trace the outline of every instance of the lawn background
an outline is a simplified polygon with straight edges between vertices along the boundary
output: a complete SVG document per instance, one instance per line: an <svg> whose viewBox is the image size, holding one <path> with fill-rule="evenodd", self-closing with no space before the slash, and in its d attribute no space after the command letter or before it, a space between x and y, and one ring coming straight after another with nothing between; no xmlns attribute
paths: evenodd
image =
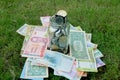
<svg viewBox="0 0 120 80"><path fill-rule="evenodd" d="M21 27L24 23L35 25L41 25L41 23L39 19L40 16L47 16L55 14L58 10L62 9L67 10L70 23L74 25L75 26L81 26L83 30L84 30L93 34L92 41L93 42L98 44L99 46L98 48L101 50L105 57L101 59L106 63L106 67L99 68L99 72L97 73L88 73L88 77L86 78L82 78L82 80L120 80L120 35L120 0L0 0L0 80L20 80L19 78L26 58L22 58L20 55L20 51L22 46L22 44L24 37L15 32L17 31L16 30ZM52 70L48 71L51 73L49 77L45 80L68 80L62 77L54 76Z"/></svg>

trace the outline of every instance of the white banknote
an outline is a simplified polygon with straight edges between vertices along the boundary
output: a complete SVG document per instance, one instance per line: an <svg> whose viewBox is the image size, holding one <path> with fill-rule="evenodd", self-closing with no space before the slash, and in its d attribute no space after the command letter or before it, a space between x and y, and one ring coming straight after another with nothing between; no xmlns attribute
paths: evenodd
<svg viewBox="0 0 120 80"><path fill-rule="evenodd" d="M63 71L68 72L70 72L72 68L74 60L76 59L72 57L70 57L59 52L57 52L48 50L45 52L45 56L41 59L42 58L38 58L35 60L34 58L33 63L33 65L37 65L42 64L52 68L55 70Z"/></svg>
<svg viewBox="0 0 120 80"><path fill-rule="evenodd" d="M28 24L24 24L23 26L19 28L16 32L23 36L25 36L25 35L27 31Z"/></svg>

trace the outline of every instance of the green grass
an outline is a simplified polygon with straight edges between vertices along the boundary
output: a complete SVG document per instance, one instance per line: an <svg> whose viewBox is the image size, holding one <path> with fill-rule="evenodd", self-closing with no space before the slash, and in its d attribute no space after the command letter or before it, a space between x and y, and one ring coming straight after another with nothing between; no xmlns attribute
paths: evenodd
<svg viewBox="0 0 120 80"><path fill-rule="evenodd" d="M88 73L88 77L86 78L82 78L82 80L120 80L120 0L0 0L0 80L18 80L20 76L25 60L25 58L20 57L20 52L22 45L22 44L24 37L23 37L16 33L16 30L21 27L24 23L35 25L41 25L41 23L39 19L40 16L52 15L58 11L58 10L63 9L67 11L68 13L69 20L74 26L78 26L79 25L87 32L91 32L93 35L92 41L99 44L99 48L103 53L105 57L101 59L106 63L106 67L99 68L99 72L97 73ZM52 70L48 71L51 73L48 79L46 80L65 80L65 78L56 76L54 76Z"/></svg>

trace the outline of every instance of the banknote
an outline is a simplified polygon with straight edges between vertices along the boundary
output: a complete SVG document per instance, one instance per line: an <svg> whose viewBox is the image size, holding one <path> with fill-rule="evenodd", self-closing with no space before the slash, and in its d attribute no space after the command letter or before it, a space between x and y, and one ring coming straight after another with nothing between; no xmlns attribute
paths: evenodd
<svg viewBox="0 0 120 80"><path fill-rule="evenodd" d="M72 70L69 72L59 71L55 71L54 69L54 75L63 76L69 79L73 79L77 74L77 69L76 71L75 65L73 65Z"/></svg>
<svg viewBox="0 0 120 80"><path fill-rule="evenodd" d="M48 66L44 64L47 64L49 63L44 63L43 65L43 61L44 62L46 61L42 58L38 58L28 57L27 60L30 61L31 61L31 65L42 66Z"/></svg>
<svg viewBox="0 0 120 80"><path fill-rule="evenodd" d="M60 66L57 66L56 70L62 70L60 71L70 72L71 68L72 70L73 63L75 59L75 58L70 57L66 55L67 56L63 55L62 54L61 62ZM60 54L61 54L61 53L60 52Z"/></svg>
<svg viewBox="0 0 120 80"><path fill-rule="evenodd" d="M25 48L27 44L28 40L27 40L24 38L21 50L23 51Z"/></svg>
<svg viewBox="0 0 120 80"><path fill-rule="evenodd" d="M48 76L48 67L44 66L39 66L31 65L31 61L27 61L25 74L26 78L47 78Z"/></svg>
<svg viewBox="0 0 120 80"><path fill-rule="evenodd" d="M23 36L25 36L27 29L28 24L24 24L23 26L19 28L16 32Z"/></svg>
<svg viewBox="0 0 120 80"><path fill-rule="evenodd" d="M43 16L45 17L40 17L40 18L42 25L48 27L50 24L50 16Z"/></svg>
<svg viewBox="0 0 120 80"><path fill-rule="evenodd" d="M80 26L74 27L71 23L70 26L70 31L83 31L81 27ZM92 34L90 33L85 33L86 37L86 41L87 41L91 42L92 36Z"/></svg>
<svg viewBox="0 0 120 80"><path fill-rule="evenodd" d="M57 52L48 50L45 52L45 56L41 59L42 58L38 58L35 60L34 58L33 62L34 64L33 65L43 64L43 65L53 68L55 70L63 71L68 72L70 72L72 68L74 60L76 59L72 57L70 57L59 52Z"/></svg>
<svg viewBox="0 0 120 80"><path fill-rule="evenodd" d="M84 31L70 31L70 52L71 56L75 57L77 60L89 60L90 58L87 48L86 40L85 33Z"/></svg>
<svg viewBox="0 0 120 80"><path fill-rule="evenodd" d="M81 27L79 26L78 26L75 28L79 31L83 31Z"/></svg>
<svg viewBox="0 0 120 80"><path fill-rule="evenodd" d="M75 78L71 80L81 80L82 77L80 76L75 76Z"/></svg>
<svg viewBox="0 0 120 80"><path fill-rule="evenodd" d="M34 29L38 27L42 29L40 30L44 33L42 34L45 34L45 36L48 36L47 32L47 28L45 27L33 25L27 25L27 28L25 36L23 43L22 49L21 50L24 50L28 41L34 30ZM20 52L22 53L24 51Z"/></svg>
<svg viewBox="0 0 120 80"><path fill-rule="evenodd" d="M86 33L86 41L91 42L92 36L92 34L90 33Z"/></svg>
<svg viewBox="0 0 120 80"><path fill-rule="evenodd" d="M83 77L87 77L87 72L84 72L82 76Z"/></svg>
<svg viewBox="0 0 120 80"><path fill-rule="evenodd" d="M82 77L82 76L84 72L82 71L78 71L76 65L76 61L74 61L74 63L72 67L72 70L69 72L59 71L55 71L54 69L54 75L61 76L63 76L71 80L75 80L75 79L77 76Z"/></svg>
<svg viewBox="0 0 120 80"><path fill-rule="evenodd" d="M43 34L43 30L42 32L40 27L36 27L33 32L28 41L22 54L22 57L37 57L35 58L43 57L46 49L47 48L48 40L49 42L48 37L45 36L45 34Z"/></svg>
<svg viewBox="0 0 120 80"><path fill-rule="evenodd" d="M90 60L78 60L77 64L78 70L88 72L97 72L96 60L95 59L93 51L93 48L90 48L89 46L88 51L90 55Z"/></svg>
<svg viewBox="0 0 120 80"><path fill-rule="evenodd" d="M25 30L26 32L26 34L24 34L25 38L24 37L23 45L21 49L21 54L22 54L25 48L30 37L33 31L36 26L31 25L27 25L27 29Z"/></svg>
<svg viewBox="0 0 120 80"><path fill-rule="evenodd" d="M30 64L39 66L39 64L43 64L52 68L55 69L55 66L58 64L56 63L60 63L60 61L58 57L57 56L58 60L57 61L56 57L52 56L54 57L51 56L52 57L47 57L51 55L48 54L46 50L45 55L43 58L28 58L30 62L31 61L33 62ZM55 53L55 55L56 55L56 54ZM61 56L60 55L60 57L61 57Z"/></svg>
<svg viewBox="0 0 120 80"><path fill-rule="evenodd" d="M73 78L72 75L62 72L63 73L59 72L56 72L58 71L54 72L54 75L59 76L63 76L68 79L71 80L79 80L83 77L81 76L75 75ZM86 76L86 75L85 74L85 76Z"/></svg>
<svg viewBox="0 0 120 80"><path fill-rule="evenodd" d="M95 48L94 53L95 58L100 58L104 56L101 52L100 50L96 49Z"/></svg>
<svg viewBox="0 0 120 80"><path fill-rule="evenodd" d="M70 26L70 31L83 31L81 27L80 26L74 27L71 23Z"/></svg>
<svg viewBox="0 0 120 80"><path fill-rule="evenodd" d="M47 50L45 54L45 58L49 63L49 67L50 65L53 69L67 72L70 72L72 68L74 60L75 60L75 58L65 55L62 53L54 51Z"/></svg>
<svg viewBox="0 0 120 80"><path fill-rule="evenodd" d="M100 58L96 58L96 62L97 68L104 66L105 64Z"/></svg>
<svg viewBox="0 0 120 80"><path fill-rule="evenodd" d="M94 44L94 43L87 41L87 47L91 47L95 49L97 49L98 44Z"/></svg>
<svg viewBox="0 0 120 80"><path fill-rule="evenodd" d="M23 68L22 72L20 76L21 79L25 79L38 80L43 80L43 78L27 78L25 75L26 68L27 60L26 61Z"/></svg>
<svg viewBox="0 0 120 80"><path fill-rule="evenodd" d="M22 55L24 51L24 49L25 49L28 42L29 38L25 36L22 46L20 54Z"/></svg>

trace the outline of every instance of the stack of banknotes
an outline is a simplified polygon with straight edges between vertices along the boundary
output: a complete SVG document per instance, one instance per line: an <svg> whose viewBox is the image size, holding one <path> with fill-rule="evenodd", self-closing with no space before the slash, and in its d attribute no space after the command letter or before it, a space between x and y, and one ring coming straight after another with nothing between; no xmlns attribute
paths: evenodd
<svg viewBox="0 0 120 80"><path fill-rule="evenodd" d="M41 23L42 21L42 26L33 25L25 24L17 30L18 31L16 32L25 37L23 43L23 45L21 49L21 53L20 53L22 57L26 57L27 58L22 71L20 78L23 79L39 80L43 80L44 78L48 78L48 68L52 68L54 71L54 75L58 76L62 76L70 80L80 80L82 76L83 77L87 77L87 73L90 72L95 72L99 71L97 69L100 67L104 66L105 64L101 59L102 56L103 58L103 55L99 49L97 49L98 45L94 43L91 42L92 36L92 34L90 33L86 33L86 32L82 30L80 26L76 27L70 24L69 44L70 50L68 54L66 55L63 53L55 51L48 50L47 48L50 40L49 41L49 36L48 29L50 22L49 23L50 17L51 16L47 16L43 17L40 17Z"/></svg>

